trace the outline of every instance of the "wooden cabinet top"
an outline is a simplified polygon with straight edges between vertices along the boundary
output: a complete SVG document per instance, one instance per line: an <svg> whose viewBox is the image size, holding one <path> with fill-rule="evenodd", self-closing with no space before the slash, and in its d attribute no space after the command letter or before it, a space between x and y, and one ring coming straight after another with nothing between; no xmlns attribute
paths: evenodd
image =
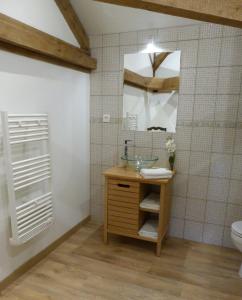
<svg viewBox="0 0 242 300"><path fill-rule="evenodd" d="M116 166L117 167L113 167L107 170L103 173L106 178L117 178L125 180L138 181L138 182L154 184L156 185L165 184L169 183L172 179L173 178L161 179L146 179L142 177L139 173L129 168ZM173 176L174 178L175 173L175 171Z"/></svg>

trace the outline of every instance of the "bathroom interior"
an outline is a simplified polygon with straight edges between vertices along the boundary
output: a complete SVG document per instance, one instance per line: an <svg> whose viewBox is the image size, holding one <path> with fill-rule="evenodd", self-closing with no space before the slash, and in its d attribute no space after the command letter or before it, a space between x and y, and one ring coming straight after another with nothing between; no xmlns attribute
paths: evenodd
<svg viewBox="0 0 242 300"><path fill-rule="evenodd" d="M79 299L88 300L137 299L192 300L221 299L235 300L242 299L242 9L241 0L227 1L190 1L146 0L142 1L98 0L0 0L0 184L0 298L15 300Z"/></svg>

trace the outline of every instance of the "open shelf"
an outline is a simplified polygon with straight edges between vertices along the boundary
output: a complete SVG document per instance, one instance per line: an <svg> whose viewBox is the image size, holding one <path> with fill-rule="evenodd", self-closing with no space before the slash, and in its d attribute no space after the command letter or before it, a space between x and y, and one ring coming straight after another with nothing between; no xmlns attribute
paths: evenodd
<svg viewBox="0 0 242 300"><path fill-rule="evenodd" d="M142 211L155 213L159 213L160 211L160 194L155 192L151 192L141 201L140 206L140 210Z"/></svg>
<svg viewBox="0 0 242 300"><path fill-rule="evenodd" d="M158 218L156 218L152 217L154 218L147 218L144 223L142 227L140 228L139 233L138 233L140 237L144 238L150 240L148 239L155 240L155 242L158 238L158 225L159 221Z"/></svg>
<svg viewBox="0 0 242 300"><path fill-rule="evenodd" d="M157 243L158 239L159 238L153 238L144 236L138 235L138 238L141 240L152 242Z"/></svg>
<svg viewBox="0 0 242 300"><path fill-rule="evenodd" d="M140 211L154 213L158 214L159 212L159 210L155 209L148 208L144 208L140 207Z"/></svg>

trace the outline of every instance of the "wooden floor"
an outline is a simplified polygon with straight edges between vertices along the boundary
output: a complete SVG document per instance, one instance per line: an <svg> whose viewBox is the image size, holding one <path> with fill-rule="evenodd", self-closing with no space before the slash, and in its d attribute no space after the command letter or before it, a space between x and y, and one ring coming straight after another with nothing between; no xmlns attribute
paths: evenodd
<svg viewBox="0 0 242 300"><path fill-rule="evenodd" d="M242 257L237 251L174 239L168 239L160 257L154 255L154 244L115 236L111 237L109 245L104 245L101 238L101 229L94 224L89 223L31 270L3 292L1 299L42 300L48 299L65 300L71 299L86 300L120 300L124 299L131 300L163 300L188 299L205 300L242 299L242 280L238 276L238 270Z"/></svg>

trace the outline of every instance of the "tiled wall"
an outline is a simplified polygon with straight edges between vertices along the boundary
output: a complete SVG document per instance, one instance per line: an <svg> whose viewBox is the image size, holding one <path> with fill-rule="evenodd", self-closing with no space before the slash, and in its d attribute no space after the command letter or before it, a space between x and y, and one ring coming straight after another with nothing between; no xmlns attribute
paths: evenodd
<svg viewBox="0 0 242 300"><path fill-rule="evenodd" d="M233 221L242 219L242 78L242 30L205 23L201 25L104 35L91 36L92 53L98 60L98 68L91 76L91 213L94 220L102 222L103 208L103 184L102 171L118 163L123 150L124 139L133 139L133 145L130 149L131 152L152 154L160 156L160 164L167 165L167 155L164 148L165 133L132 132L122 131L121 127L122 107L122 79L123 57L124 53L133 53L141 50L152 40L160 47L171 50L180 49L182 53L181 70L181 82L179 98L178 121L177 132L174 136L178 147L176 163L177 174L174 181L173 202L170 234L173 236L220 245L231 246L230 235L230 226ZM111 113L111 124L102 124L102 113Z"/></svg>

